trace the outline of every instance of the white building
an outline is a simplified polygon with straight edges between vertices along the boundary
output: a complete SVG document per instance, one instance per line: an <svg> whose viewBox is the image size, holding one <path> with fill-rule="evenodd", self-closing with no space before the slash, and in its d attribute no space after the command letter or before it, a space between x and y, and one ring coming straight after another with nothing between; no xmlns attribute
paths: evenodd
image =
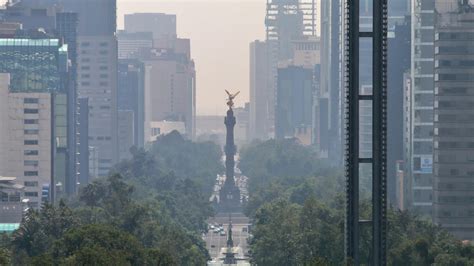
<svg viewBox="0 0 474 266"><path fill-rule="evenodd" d="M42 191L43 187L50 187L52 182L52 114L51 112L52 98L50 93L13 93L9 91L10 74L0 74L0 175L17 177L16 182L25 187L24 193L25 199L29 200L29 206L36 208L42 205Z"/></svg>

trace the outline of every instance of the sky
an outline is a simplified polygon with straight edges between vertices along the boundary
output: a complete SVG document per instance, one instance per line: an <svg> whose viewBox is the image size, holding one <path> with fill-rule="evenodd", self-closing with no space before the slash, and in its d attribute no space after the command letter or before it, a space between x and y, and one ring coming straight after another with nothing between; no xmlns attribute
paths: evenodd
<svg viewBox="0 0 474 266"><path fill-rule="evenodd" d="M118 0L118 27L123 29L123 15L128 13L143 12L155 12L177 14L178 37L191 39L191 52L196 64L197 78L197 115L222 115L226 108L226 96L224 89L242 92L236 100L236 106L242 106L249 98L249 43L258 39L263 40L265 36L265 0L140 0Z"/></svg>
<svg viewBox="0 0 474 266"><path fill-rule="evenodd" d="M177 14L178 37L191 39L191 52L196 64L197 78L197 115L223 115L226 108L226 96L224 89L242 92L236 100L236 106L243 106L249 99L249 43L258 39L263 40L265 36L265 28L264 21L266 0L117 0L118 6L117 17L119 30L123 28L123 16L128 13L143 12L153 12L173 14ZM0 0L0 4L4 4L7 0Z"/></svg>

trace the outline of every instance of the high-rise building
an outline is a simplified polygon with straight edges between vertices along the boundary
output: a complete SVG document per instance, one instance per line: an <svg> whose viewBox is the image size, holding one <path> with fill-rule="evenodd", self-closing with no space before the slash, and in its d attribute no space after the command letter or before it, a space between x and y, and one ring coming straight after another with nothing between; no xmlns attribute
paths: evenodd
<svg viewBox="0 0 474 266"><path fill-rule="evenodd" d="M93 147L98 156L99 176L106 176L111 168L118 160L117 97L117 56L118 52L116 35L116 0L59 0L60 4L66 12L74 12L78 14L78 36L77 40L78 50L78 97L89 99L89 145Z"/></svg>
<svg viewBox="0 0 474 266"><path fill-rule="evenodd" d="M131 159L132 155L130 152L130 148L134 146L134 142L135 138L134 133L135 126L134 115L134 111L130 110L118 110L118 128L119 150L119 160Z"/></svg>
<svg viewBox="0 0 474 266"><path fill-rule="evenodd" d="M435 20L435 0L414 0L412 3L411 17L412 21L411 26L411 82L412 88L410 91L409 121L408 128L404 130L409 133L408 138L405 142L407 146L406 165L406 178L411 179L412 203L412 207L414 210L424 214L431 215L432 211L433 167L433 139L434 73L434 48L433 44L434 36L434 29L433 24Z"/></svg>
<svg viewBox="0 0 474 266"><path fill-rule="evenodd" d="M278 69L276 116L275 124L275 137L280 139L287 138L293 138L297 132L298 135L305 134L312 136L313 120L313 91L314 87L313 70L299 66L287 66Z"/></svg>
<svg viewBox="0 0 474 266"><path fill-rule="evenodd" d="M67 187L74 187L76 181L68 170L70 152L68 129L68 73L67 45L62 45L58 39L8 39L0 39L0 73L10 73L2 78L4 101L2 114L9 114L1 120L3 131L7 132L7 148L9 156L4 158L0 172L6 176L14 176L26 186L25 197L29 200L32 207L40 207L42 200L42 187L49 187L50 195L44 195L46 199L52 200L65 196Z"/></svg>
<svg viewBox="0 0 474 266"><path fill-rule="evenodd" d="M118 59L130 59L137 58L141 50L145 49L146 50L153 48L153 32L135 32L119 31L117 35L118 41Z"/></svg>
<svg viewBox="0 0 474 266"><path fill-rule="evenodd" d="M20 23L22 28L27 35L40 29L49 35L57 38L67 45L69 65L68 68L68 77L64 78L67 88L67 121L68 125L67 129L68 141L68 162L67 175L69 179L65 191L70 195L76 193L77 167L79 161L76 150L79 148L78 138L76 134L77 94L77 35L78 19L76 13L64 12L60 5L54 0L19 0L9 4L5 9L0 10L0 19L6 23ZM38 38L39 36L32 35L31 37ZM14 34L8 37L14 37Z"/></svg>
<svg viewBox="0 0 474 266"><path fill-rule="evenodd" d="M144 138L145 134L144 130L145 126L145 64L138 60L134 59L128 60L119 60L118 71L118 76L119 80L118 87L118 111L132 111L133 119L132 132L133 130L133 137L132 144L127 147L122 147L125 143L119 142L120 149L128 151L131 146L143 147L145 142Z"/></svg>
<svg viewBox="0 0 474 266"><path fill-rule="evenodd" d="M410 69L410 59L411 23L408 15L405 21L394 26L393 35L389 36L388 41L388 69L390 69L387 74L388 83L387 98L387 144L389 148L387 151L387 185L388 199L390 203L397 202L396 197L396 192L398 171L397 167L398 161L403 160L404 156L403 148L404 144L403 134L404 130L403 124L404 116L403 102L404 88L404 73Z"/></svg>
<svg viewBox="0 0 474 266"><path fill-rule="evenodd" d="M135 13L133 14L126 14L124 18L125 31L130 33L139 32L151 32L154 39L176 39L177 37L176 15L172 14L154 13Z"/></svg>
<svg viewBox="0 0 474 266"><path fill-rule="evenodd" d="M329 134L327 144L327 155L331 162L336 165L342 165L342 161L341 128L342 122L340 108L341 89L340 88L340 37L340 29L341 23L340 8L340 1L332 0L321 1L321 13L320 11L321 20L321 80L320 84L321 90L327 94L329 115L328 119Z"/></svg>
<svg viewBox="0 0 474 266"><path fill-rule="evenodd" d="M80 145L78 147L79 158L78 171L78 182L80 186L86 186L89 182L89 143L89 109L88 98L78 98L78 124L77 128L78 128L79 141Z"/></svg>
<svg viewBox="0 0 474 266"><path fill-rule="evenodd" d="M295 0L289 1L267 0L267 6L265 22L266 30L267 58L268 62L267 101L268 110L267 117L269 127L267 128L269 137L275 136L277 130L273 127L276 125L276 117L275 110L277 95L277 85L278 65L280 61L286 61L293 58L293 41L303 39L304 36L316 36L316 0Z"/></svg>
<svg viewBox="0 0 474 266"><path fill-rule="evenodd" d="M435 39L434 43L435 51L434 124L433 219L436 224L440 225L459 238L465 240L474 240L474 184L473 180L474 168L474 97L474 4L470 5L466 0L464 4L444 5L440 9L437 2L438 15L435 30Z"/></svg>
<svg viewBox="0 0 474 266"><path fill-rule="evenodd" d="M256 40L250 44L250 103L249 110L250 114L249 121L249 133L251 139L258 139L265 140L269 137L268 133L269 123L268 117L269 109L274 107L269 105L268 98L269 91L268 82L268 59L267 46L266 42Z"/></svg>
<svg viewBox="0 0 474 266"><path fill-rule="evenodd" d="M146 64L146 78L153 87L145 85L145 140L150 139L151 130L150 127L153 122L165 121L184 122L186 129L185 135L192 139L195 137L196 97L196 75L193 60L183 53L176 53L172 50L154 49L147 54L140 58Z"/></svg>
<svg viewBox="0 0 474 266"><path fill-rule="evenodd" d="M196 100L196 79L195 66L191 56L191 48L190 39L177 38L176 27L176 16L167 14L157 13L137 13L125 15L125 30L127 34L132 34L145 35L152 32L153 38L153 48L151 49L140 47L136 58L145 63L145 101L144 105L145 109L144 119L145 123L144 136L145 141L152 139L152 129L158 124L170 124L165 122L184 122L185 126L185 133L189 138L194 139L195 135Z"/></svg>

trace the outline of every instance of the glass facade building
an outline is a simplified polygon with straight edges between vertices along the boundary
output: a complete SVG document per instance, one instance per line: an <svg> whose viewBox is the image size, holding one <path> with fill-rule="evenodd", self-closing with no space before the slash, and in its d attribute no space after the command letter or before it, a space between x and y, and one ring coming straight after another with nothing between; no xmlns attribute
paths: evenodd
<svg viewBox="0 0 474 266"><path fill-rule="evenodd" d="M55 187L47 197L54 200L55 196L60 197L65 190L65 188L71 181L68 175L75 174L68 171L68 165L70 154L70 147L71 143L68 142L68 127L71 125L68 122L68 86L70 78L69 71L68 46L61 43L59 39L53 38L38 39L8 38L0 39L0 73L10 73L10 93L47 93L51 94L51 118L52 144L51 142L52 152L51 157L53 162L52 165L51 187Z"/></svg>

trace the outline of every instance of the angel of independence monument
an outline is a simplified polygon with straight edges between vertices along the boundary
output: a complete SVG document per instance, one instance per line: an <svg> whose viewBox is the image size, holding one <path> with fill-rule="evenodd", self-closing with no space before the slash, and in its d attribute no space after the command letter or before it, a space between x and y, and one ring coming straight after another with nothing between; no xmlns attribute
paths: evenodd
<svg viewBox="0 0 474 266"><path fill-rule="evenodd" d="M228 97L227 104L229 108L226 115L225 120L226 130L225 159L226 174L224 183L221 188L219 194L219 203L218 208L220 213L241 213L241 202L240 191L235 182L234 175L235 162L236 146L234 142L234 127L236 123L236 119L233 112L234 99L240 93L231 94L226 90Z"/></svg>

